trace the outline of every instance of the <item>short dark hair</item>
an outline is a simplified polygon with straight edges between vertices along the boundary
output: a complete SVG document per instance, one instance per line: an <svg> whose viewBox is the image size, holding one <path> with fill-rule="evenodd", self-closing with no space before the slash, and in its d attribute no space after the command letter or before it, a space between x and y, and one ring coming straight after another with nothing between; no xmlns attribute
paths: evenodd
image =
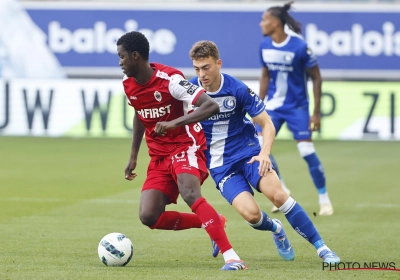
<svg viewBox="0 0 400 280"><path fill-rule="evenodd" d="M119 38L117 42L117 46L122 44L123 49L129 53L131 54L135 51L136 51L141 55L143 59L148 60L149 58L149 50L150 48L149 43L146 37L141 33L136 31L132 31L125 34Z"/></svg>
<svg viewBox="0 0 400 280"><path fill-rule="evenodd" d="M295 2L293 1L286 3L283 7L277 6L272 7L267 10L271 13L271 15L277 18L281 21L283 28L285 24L287 24L289 28L298 34L301 34L301 24L294 19L288 12L291 10L291 5Z"/></svg>
<svg viewBox="0 0 400 280"><path fill-rule="evenodd" d="M191 49L189 53L190 56L192 60L204 59L205 58L211 57L216 60L220 59L218 48L216 44L214 42L210 41L202 40L204 41L199 41L194 44Z"/></svg>

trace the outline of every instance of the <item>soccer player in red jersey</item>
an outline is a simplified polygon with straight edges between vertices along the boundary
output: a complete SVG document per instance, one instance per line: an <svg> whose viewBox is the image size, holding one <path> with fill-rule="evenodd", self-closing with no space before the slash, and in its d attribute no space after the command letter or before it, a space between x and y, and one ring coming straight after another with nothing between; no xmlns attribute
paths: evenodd
<svg viewBox="0 0 400 280"><path fill-rule="evenodd" d="M208 176L206 165L206 159L202 151L206 149L206 140L199 121L206 119L219 112L219 105L206 94L203 88L188 82L180 71L172 67L156 63L149 63L149 42L141 32L131 31L117 40L117 49L120 59L119 63L125 75L123 82L125 93L129 103L135 110L133 121L133 138L129 162L125 170L125 179L132 180L138 175L132 171L136 169L138 153L144 133L151 158L147 172L147 177L143 186L140 201L139 217L142 223L152 229L175 230L182 230L192 228L205 228L211 239L215 241L222 252L225 262L221 270L242 270L247 268L246 264L242 261L233 249L228 239L218 213L205 199L201 194L200 186ZM166 205L176 203L179 193L191 209L194 214L174 211L166 211ZM195 111L191 110L193 105L198 107Z"/></svg>

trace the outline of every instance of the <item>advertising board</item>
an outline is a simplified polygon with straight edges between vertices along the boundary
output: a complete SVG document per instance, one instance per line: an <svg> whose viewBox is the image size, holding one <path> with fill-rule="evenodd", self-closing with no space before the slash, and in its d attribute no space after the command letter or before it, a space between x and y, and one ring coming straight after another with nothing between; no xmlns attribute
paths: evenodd
<svg viewBox="0 0 400 280"><path fill-rule="evenodd" d="M127 101L123 91L121 80L111 79L106 80L60 79L38 80L17 79L10 81L0 80L0 135L20 136L81 137L131 137L132 126L133 108L127 105ZM313 134L314 139L333 140L400 140L400 82L390 82L382 83L374 82L324 82L321 112L323 116L321 131ZM278 139L292 139L291 133L284 126L278 135ZM244 81L257 92L259 87L258 82L252 81ZM313 104L313 99L310 91L310 104Z"/></svg>
<svg viewBox="0 0 400 280"><path fill-rule="evenodd" d="M115 43L118 38L128 31L136 30L144 33L150 41L151 49L150 60L178 67L186 74L190 75L192 66L188 53L193 43L199 40L213 40L219 47L226 72L248 78L254 78L260 75L259 45L263 38L259 26L261 15L270 6L257 4L236 4L214 5L210 3L169 5L123 4L99 4L93 5L74 3L26 3L24 5L31 19L46 34L48 47L54 54L70 76L115 76L120 74ZM318 57L324 78L329 79L397 79L400 75L400 7L381 4L371 5L317 4L320 6L295 3L292 15L302 24L304 37Z"/></svg>

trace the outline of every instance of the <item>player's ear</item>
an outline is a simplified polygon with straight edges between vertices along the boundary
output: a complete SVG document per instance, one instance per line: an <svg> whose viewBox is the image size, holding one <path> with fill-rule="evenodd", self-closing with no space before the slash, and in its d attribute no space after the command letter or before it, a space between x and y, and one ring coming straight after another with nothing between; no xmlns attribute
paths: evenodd
<svg viewBox="0 0 400 280"><path fill-rule="evenodd" d="M222 66L222 60L220 59L218 59L217 62L218 67L221 68Z"/></svg>
<svg viewBox="0 0 400 280"><path fill-rule="evenodd" d="M140 58L140 54L136 51L133 51L131 55L132 58L135 59L135 60Z"/></svg>

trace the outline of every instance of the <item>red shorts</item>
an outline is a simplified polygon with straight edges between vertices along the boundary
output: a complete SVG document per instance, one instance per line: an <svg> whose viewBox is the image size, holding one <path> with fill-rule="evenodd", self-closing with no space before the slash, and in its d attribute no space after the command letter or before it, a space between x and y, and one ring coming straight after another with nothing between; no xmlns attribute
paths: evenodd
<svg viewBox="0 0 400 280"><path fill-rule="evenodd" d="M147 172L147 177L141 191L153 189L159 190L166 194L169 198L171 203L176 204L179 193L179 189L177 183L177 174L186 173L192 174L199 178L201 185L208 178L208 171L206 165L206 158L203 152L194 147L190 147L185 150L178 150L170 156L160 159L150 161Z"/></svg>

